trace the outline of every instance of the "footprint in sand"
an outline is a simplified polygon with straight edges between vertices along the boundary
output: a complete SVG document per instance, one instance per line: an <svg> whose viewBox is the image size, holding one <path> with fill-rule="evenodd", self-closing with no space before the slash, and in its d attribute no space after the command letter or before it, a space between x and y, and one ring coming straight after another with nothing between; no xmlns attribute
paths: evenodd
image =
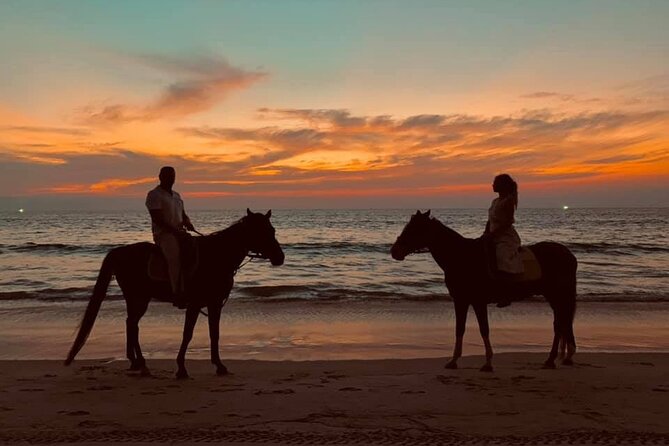
<svg viewBox="0 0 669 446"><path fill-rule="evenodd" d="M110 386L100 385L98 386L92 386L87 388L87 390L92 391L104 391L115 390L115 388Z"/></svg>
<svg viewBox="0 0 669 446"><path fill-rule="evenodd" d="M156 391L144 391L139 393L142 395L162 395L166 394L166 392Z"/></svg>
<svg viewBox="0 0 669 446"><path fill-rule="evenodd" d="M12 411L15 409L8 407L0 407L0 412Z"/></svg>
<svg viewBox="0 0 669 446"><path fill-rule="evenodd" d="M27 388L25 389L21 389L18 391L25 392L40 392L46 390L42 388Z"/></svg>
<svg viewBox="0 0 669 446"><path fill-rule="evenodd" d="M293 394L296 392L292 389L280 389L276 390L270 391L263 390L259 390L253 393L256 395L260 395L279 394Z"/></svg>
<svg viewBox="0 0 669 446"><path fill-rule="evenodd" d="M400 392L403 394L423 394L427 393L425 391L417 390L407 390Z"/></svg>
<svg viewBox="0 0 669 446"><path fill-rule="evenodd" d="M457 381L457 378L443 375L437 375L436 379L443 384L451 384L455 381Z"/></svg>
<svg viewBox="0 0 669 446"><path fill-rule="evenodd" d="M362 391L362 389L354 387L342 387L344 388L340 388L339 391Z"/></svg>
<svg viewBox="0 0 669 446"><path fill-rule="evenodd" d="M70 416L81 416L90 415L90 412L81 410L69 411L64 410L57 413Z"/></svg>
<svg viewBox="0 0 669 446"><path fill-rule="evenodd" d="M83 391L79 390L72 390L74 391L69 391L66 393L71 394L80 394L84 393Z"/></svg>

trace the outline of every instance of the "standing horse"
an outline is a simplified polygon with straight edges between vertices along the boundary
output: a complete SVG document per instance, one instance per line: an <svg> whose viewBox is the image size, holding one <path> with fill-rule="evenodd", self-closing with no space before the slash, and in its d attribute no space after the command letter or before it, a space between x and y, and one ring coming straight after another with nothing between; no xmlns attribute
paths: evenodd
<svg viewBox="0 0 669 446"><path fill-rule="evenodd" d="M491 277L487 267L485 240L465 238L430 215L430 211L423 213L416 211L392 247L391 254L394 259L402 260L409 254L428 250L444 272L446 286L453 300L456 316L456 341L452 359L446 364L446 368L457 369L457 360L462 356L462 344L469 305L473 307L477 318L486 353L486 362L480 371L492 371L492 349L489 339L489 327L487 311L487 303L492 303L499 294L517 296L544 295L554 312L554 337L551 352L544 364L544 368L554 368L560 343L563 355L566 344L567 352L562 364L571 365L576 348L573 326L576 304L576 258L565 246L554 242L542 242L526 247L533 252L542 270L541 277L536 280L521 282L507 282Z"/></svg>
<svg viewBox="0 0 669 446"><path fill-rule="evenodd" d="M195 238L198 261L197 267L187 281L187 290L190 300L186 312L182 341L177 358L177 378L188 378L185 366L185 356L201 308L207 307L211 350L211 362L216 366L217 375L227 374L227 369L220 360L218 347L220 318L222 307L232 288L234 275L244 259L252 252L270 260L273 266L283 265L284 254L275 236L275 230L270 222L271 210L265 214L253 213L247 209L247 215L226 229L204 236ZM150 256L155 247L152 243L144 242L114 248L105 256L91 297L74 342L64 364L69 365L83 346L91 331L113 274L123 293L127 308L126 331L126 352L131 364L130 369L149 373L140 348L138 323L145 313L152 297L166 302L171 291L168 281L156 281L149 276L148 267Z"/></svg>

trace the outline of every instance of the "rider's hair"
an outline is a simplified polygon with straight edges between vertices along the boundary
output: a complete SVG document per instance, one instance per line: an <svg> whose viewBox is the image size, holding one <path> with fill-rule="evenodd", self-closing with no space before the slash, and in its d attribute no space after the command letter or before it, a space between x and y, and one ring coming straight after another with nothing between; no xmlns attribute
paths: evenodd
<svg viewBox="0 0 669 446"><path fill-rule="evenodd" d="M501 191L508 193L513 197L514 207L517 208L518 204L518 186L511 176L505 173L496 176L494 181L498 186Z"/></svg>

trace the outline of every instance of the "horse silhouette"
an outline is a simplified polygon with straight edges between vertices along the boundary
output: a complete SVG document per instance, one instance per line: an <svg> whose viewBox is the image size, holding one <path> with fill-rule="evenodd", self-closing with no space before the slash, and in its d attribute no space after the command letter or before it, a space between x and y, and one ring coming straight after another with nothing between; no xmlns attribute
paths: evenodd
<svg viewBox="0 0 669 446"><path fill-rule="evenodd" d="M428 250L444 272L445 282L453 301L456 315L456 341L453 356L445 368L457 368L457 360L462 356L462 345L468 309L473 306L486 351L486 362L480 370L491 371L493 353L489 338L487 307L499 294L519 296L543 295L551 306L554 316L554 338L549 356L543 366L547 368L554 368L560 345L561 355L566 355L562 363L571 366L576 347L573 329L573 322L576 306L576 278L577 260L565 246L554 242L541 242L527 247L533 252L543 272L538 280L519 282L500 281L488 273L485 240L465 238L430 215L430 211L423 213L416 211L391 248L392 258L402 260L409 254Z"/></svg>
<svg viewBox="0 0 669 446"><path fill-rule="evenodd" d="M270 222L271 210L265 214L254 213L247 209L247 214L226 229L204 236L194 238L199 258L197 266L187 283L187 292L190 298L186 312L182 341L177 358L177 378L188 378L185 366L185 356L201 308L207 307L211 350L211 361L216 367L216 373L220 375L227 374L227 369L221 362L218 349L220 316L223 304L227 299L232 288L234 275L244 259L251 253L257 253L260 257L268 258L275 267L284 263L284 254L275 236L275 230ZM138 370L148 375L148 369L139 344L139 321L145 313L151 298L168 301L171 290L167 281L156 281L149 276L148 265L151 253L155 248L155 244L144 242L117 247L111 250L104 259L92 294L74 342L64 364L69 365L83 346L91 331L113 274L123 293L127 309L126 332L126 351L131 370Z"/></svg>

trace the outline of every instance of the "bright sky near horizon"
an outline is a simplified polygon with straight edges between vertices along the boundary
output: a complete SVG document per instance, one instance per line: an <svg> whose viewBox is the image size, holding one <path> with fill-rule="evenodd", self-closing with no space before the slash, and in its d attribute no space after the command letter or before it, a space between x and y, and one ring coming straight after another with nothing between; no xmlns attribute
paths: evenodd
<svg viewBox="0 0 669 446"><path fill-rule="evenodd" d="M141 207L147 190L155 185L159 167L169 163L177 168L177 187L190 207L486 207L493 196L490 185L495 174L506 171L519 180L522 206L669 206L669 1L379 1L22 1L4 0L0 5L0 207L84 208Z"/></svg>

